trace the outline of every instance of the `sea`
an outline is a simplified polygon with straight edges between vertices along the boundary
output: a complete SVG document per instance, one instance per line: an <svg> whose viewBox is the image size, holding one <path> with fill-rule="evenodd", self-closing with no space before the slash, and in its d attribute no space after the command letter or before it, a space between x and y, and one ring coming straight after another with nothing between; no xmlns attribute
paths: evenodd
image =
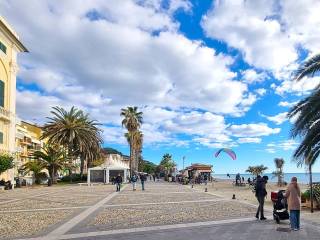
<svg viewBox="0 0 320 240"><path fill-rule="evenodd" d="M308 184L309 182L309 174L305 173L285 173L284 176L284 181L288 183L290 183L292 177L297 177L298 181L298 183ZM213 174L213 177L219 179L228 179L235 180L236 174L230 174L230 178L226 175L228 174ZM273 175L274 174L268 173L264 173L266 174L262 174L262 176L266 176L265 175L269 177L269 182L277 182L278 178ZM314 173L313 172L312 177L313 182L320 182L320 173ZM252 179L254 176L250 174L240 174L240 176L245 178L246 182L249 177Z"/></svg>

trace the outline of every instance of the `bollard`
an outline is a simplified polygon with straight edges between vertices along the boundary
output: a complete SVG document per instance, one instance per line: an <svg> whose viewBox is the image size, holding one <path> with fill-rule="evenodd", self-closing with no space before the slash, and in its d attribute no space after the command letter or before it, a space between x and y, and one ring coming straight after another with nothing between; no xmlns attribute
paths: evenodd
<svg viewBox="0 0 320 240"><path fill-rule="evenodd" d="M205 189L205 192L208 192L207 186Z"/></svg>
<svg viewBox="0 0 320 240"><path fill-rule="evenodd" d="M234 193L232 199L236 199L235 195Z"/></svg>

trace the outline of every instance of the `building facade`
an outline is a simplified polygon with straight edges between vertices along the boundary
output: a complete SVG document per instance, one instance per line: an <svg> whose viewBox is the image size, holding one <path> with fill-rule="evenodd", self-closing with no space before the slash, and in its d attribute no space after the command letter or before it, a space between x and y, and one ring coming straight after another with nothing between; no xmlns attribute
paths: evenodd
<svg viewBox="0 0 320 240"><path fill-rule="evenodd" d="M16 143L15 139L16 133L16 77L18 69L17 60L17 54L20 52L27 52L26 48L20 41L18 36L15 32L4 19L0 16L0 151L8 153L15 153ZM14 177L14 169L12 169L7 171L0 176L0 179L3 179L12 181Z"/></svg>
<svg viewBox="0 0 320 240"><path fill-rule="evenodd" d="M40 140L42 133L42 129L38 126L34 124L19 120L16 120L16 153L15 170L14 175L20 177L19 168L28 161L33 160L33 153L40 150L44 143ZM33 184L33 178L32 173L29 173L21 178L26 180L27 184Z"/></svg>

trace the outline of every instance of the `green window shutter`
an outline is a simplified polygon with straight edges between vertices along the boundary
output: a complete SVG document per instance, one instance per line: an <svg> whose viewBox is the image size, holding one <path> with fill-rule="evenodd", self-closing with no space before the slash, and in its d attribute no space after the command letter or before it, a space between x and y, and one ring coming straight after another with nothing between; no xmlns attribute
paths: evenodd
<svg viewBox="0 0 320 240"><path fill-rule="evenodd" d="M0 132L0 144L3 144L3 132Z"/></svg>
<svg viewBox="0 0 320 240"><path fill-rule="evenodd" d="M3 107L4 107L4 98L5 86L4 82L0 80L0 106Z"/></svg>
<svg viewBox="0 0 320 240"><path fill-rule="evenodd" d="M0 50L4 52L6 55L6 50L7 50L6 46L1 42L0 43Z"/></svg>

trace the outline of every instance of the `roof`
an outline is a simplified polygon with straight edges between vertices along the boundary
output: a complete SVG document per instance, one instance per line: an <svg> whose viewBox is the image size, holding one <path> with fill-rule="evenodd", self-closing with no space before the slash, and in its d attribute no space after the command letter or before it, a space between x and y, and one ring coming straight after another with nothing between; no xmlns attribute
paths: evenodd
<svg viewBox="0 0 320 240"><path fill-rule="evenodd" d="M14 42L18 49L22 52L28 52L28 50L22 43L19 39L18 35L17 34L5 20L4 18L0 16L0 28L4 30L4 33L9 40L13 42Z"/></svg>

